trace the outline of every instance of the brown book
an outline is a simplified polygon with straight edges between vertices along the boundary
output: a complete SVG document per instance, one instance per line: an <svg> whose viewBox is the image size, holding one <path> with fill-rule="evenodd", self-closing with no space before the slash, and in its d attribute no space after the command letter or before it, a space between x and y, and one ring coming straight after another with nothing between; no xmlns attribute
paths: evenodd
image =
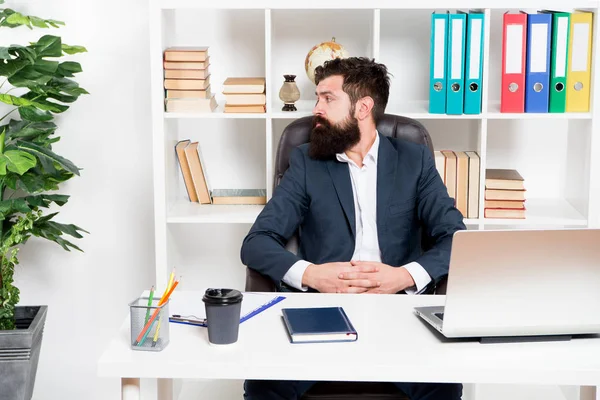
<svg viewBox="0 0 600 400"><path fill-rule="evenodd" d="M223 94L237 93L240 94L259 94L265 92L265 77L228 77L223 84Z"/></svg>
<svg viewBox="0 0 600 400"><path fill-rule="evenodd" d="M468 194L469 166L469 158L465 152L461 151L456 151L455 153L457 162L456 179L456 208L460 211L464 218L467 218Z"/></svg>
<svg viewBox="0 0 600 400"><path fill-rule="evenodd" d="M517 190L524 190L524 180L520 174L516 170L512 169L486 169L486 176L485 183L486 189L494 189Z"/></svg>
<svg viewBox="0 0 600 400"><path fill-rule="evenodd" d="M211 198L207 181L205 177L205 173L202 167L199 145L199 142L192 142L185 147L185 153L187 157L189 167L191 172L191 176L193 181L197 196L201 204L211 204Z"/></svg>
<svg viewBox="0 0 600 400"><path fill-rule="evenodd" d="M225 104L224 109L224 113L263 113L267 111L264 105L233 105Z"/></svg>
<svg viewBox="0 0 600 400"><path fill-rule="evenodd" d="M177 61L163 61L163 66L165 70L173 69L178 70L203 70L208 68L210 57L208 57L202 62L193 62L191 61L187 62Z"/></svg>
<svg viewBox="0 0 600 400"><path fill-rule="evenodd" d="M213 204L234 204L238 205L247 204L253 204L262 205L266 204L266 189L216 189L211 192Z"/></svg>
<svg viewBox="0 0 600 400"><path fill-rule="evenodd" d="M216 109L218 105L215 98L214 94L210 99L190 98L166 99L166 112L196 113L207 113L212 112Z"/></svg>
<svg viewBox="0 0 600 400"><path fill-rule="evenodd" d="M208 56L208 47L201 47L183 46L178 47L170 47L164 51L164 60L169 61L190 61L203 62Z"/></svg>
<svg viewBox="0 0 600 400"><path fill-rule="evenodd" d="M198 197L196 193L185 151L185 149L189 144L191 140L182 140L177 143L175 147L178 163L180 167L182 174L184 182L188 195L189 200L192 202L198 202Z"/></svg>
<svg viewBox="0 0 600 400"><path fill-rule="evenodd" d="M164 78L169 79L206 79L210 74L208 68L205 69L191 70L181 69L172 69L164 70Z"/></svg>
<svg viewBox="0 0 600 400"><path fill-rule="evenodd" d="M446 163L445 156L440 152L442 151L434 151L434 157L436 168L443 182L445 183L445 173Z"/></svg>
<svg viewBox="0 0 600 400"><path fill-rule="evenodd" d="M485 208L484 213L485 218L497 218L518 219L525 219L525 209L493 209Z"/></svg>
<svg viewBox="0 0 600 400"><path fill-rule="evenodd" d="M207 78L202 80L196 79L164 79L164 89L185 90L203 90L207 89L210 84L210 76L207 76Z"/></svg>
<svg viewBox="0 0 600 400"><path fill-rule="evenodd" d="M525 197L526 190L507 190L489 189L485 189L485 200L503 200L524 201Z"/></svg>
<svg viewBox="0 0 600 400"><path fill-rule="evenodd" d="M496 200L485 200L485 208L496 209L525 209L525 201Z"/></svg>
<svg viewBox="0 0 600 400"><path fill-rule="evenodd" d="M454 152L449 150L443 150L441 151L445 158L446 162L445 175L444 179L449 196L456 199L456 174L457 160L456 156Z"/></svg>
<svg viewBox="0 0 600 400"><path fill-rule="evenodd" d="M480 166L480 158L476 151L467 151L466 153L469 158L469 168L468 191L468 203L467 212L468 218L479 218L479 210Z"/></svg>
<svg viewBox="0 0 600 400"><path fill-rule="evenodd" d="M210 85L204 90L166 90L166 98L193 98L208 99L212 97L211 90L210 89Z"/></svg>
<svg viewBox="0 0 600 400"><path fill-rule="evenodd" d="M225 94L225 100L226 104L233 105L264 105L266 102L266 94Z"/></svg>

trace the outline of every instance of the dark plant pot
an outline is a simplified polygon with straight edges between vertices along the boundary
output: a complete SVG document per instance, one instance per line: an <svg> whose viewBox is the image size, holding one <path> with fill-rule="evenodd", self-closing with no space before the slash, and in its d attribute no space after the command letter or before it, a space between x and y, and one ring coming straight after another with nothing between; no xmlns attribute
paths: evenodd
<svg viewBox="0 0 600 400"><path fill-rule="evenodd" d="M47 306L17 306L15 310L16 325L18 329L12 330L0 330L0 400L30 400L32 396L40 352L44 325L47 312Z"/></svg>

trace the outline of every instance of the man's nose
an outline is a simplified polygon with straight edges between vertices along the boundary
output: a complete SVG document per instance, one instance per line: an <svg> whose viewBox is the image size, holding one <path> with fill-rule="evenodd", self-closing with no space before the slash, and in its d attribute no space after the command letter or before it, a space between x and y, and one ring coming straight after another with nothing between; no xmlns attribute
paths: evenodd
<svg viewBox="0 0 600 400"><path fill-rule="evenodd" d="M315 115L323 116L324 114L322 107L320 106L320 102L317 102L314 107L312 112L313 112L314 116Z"/></svg>

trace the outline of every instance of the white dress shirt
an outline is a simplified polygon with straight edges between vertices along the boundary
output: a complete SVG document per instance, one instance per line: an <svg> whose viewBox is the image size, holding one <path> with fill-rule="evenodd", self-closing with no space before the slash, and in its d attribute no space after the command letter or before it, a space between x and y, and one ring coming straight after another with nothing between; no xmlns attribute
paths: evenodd
<svg viewBox="0 0 600 400"><path fill-rule="evenodd" d="M360 167L344 153L336 153L337 161L348 163L351 178L354 201L356 234L355 247L352 260L381 262L381 254L379 245L376 218L377 190L377 168L379 141L380 141L378 133L375 140L363 161L364 166ZM415 287L404 289L408 294L420 293L431 280L431 278L424 268L417 262L412 262L403 266L410 274L415 282ZM282 278L285 283L297 289L305 291L309 288L302 285L302 278L306 269L311 263L301 259L293 265Z"/></svg>

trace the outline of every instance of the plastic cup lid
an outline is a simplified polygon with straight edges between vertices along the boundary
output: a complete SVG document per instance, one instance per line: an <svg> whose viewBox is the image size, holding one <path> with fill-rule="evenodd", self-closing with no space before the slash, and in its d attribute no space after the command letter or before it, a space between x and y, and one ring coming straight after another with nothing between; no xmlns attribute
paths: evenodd
<svg viewBox="0 0 600 400"><path fill-rule="evenodd" d="M235 289L221 288L210 288L205 291L203 298L203 302L210 304L232 304L237 303L242 301L243 296L241 292Z"/></svg>

